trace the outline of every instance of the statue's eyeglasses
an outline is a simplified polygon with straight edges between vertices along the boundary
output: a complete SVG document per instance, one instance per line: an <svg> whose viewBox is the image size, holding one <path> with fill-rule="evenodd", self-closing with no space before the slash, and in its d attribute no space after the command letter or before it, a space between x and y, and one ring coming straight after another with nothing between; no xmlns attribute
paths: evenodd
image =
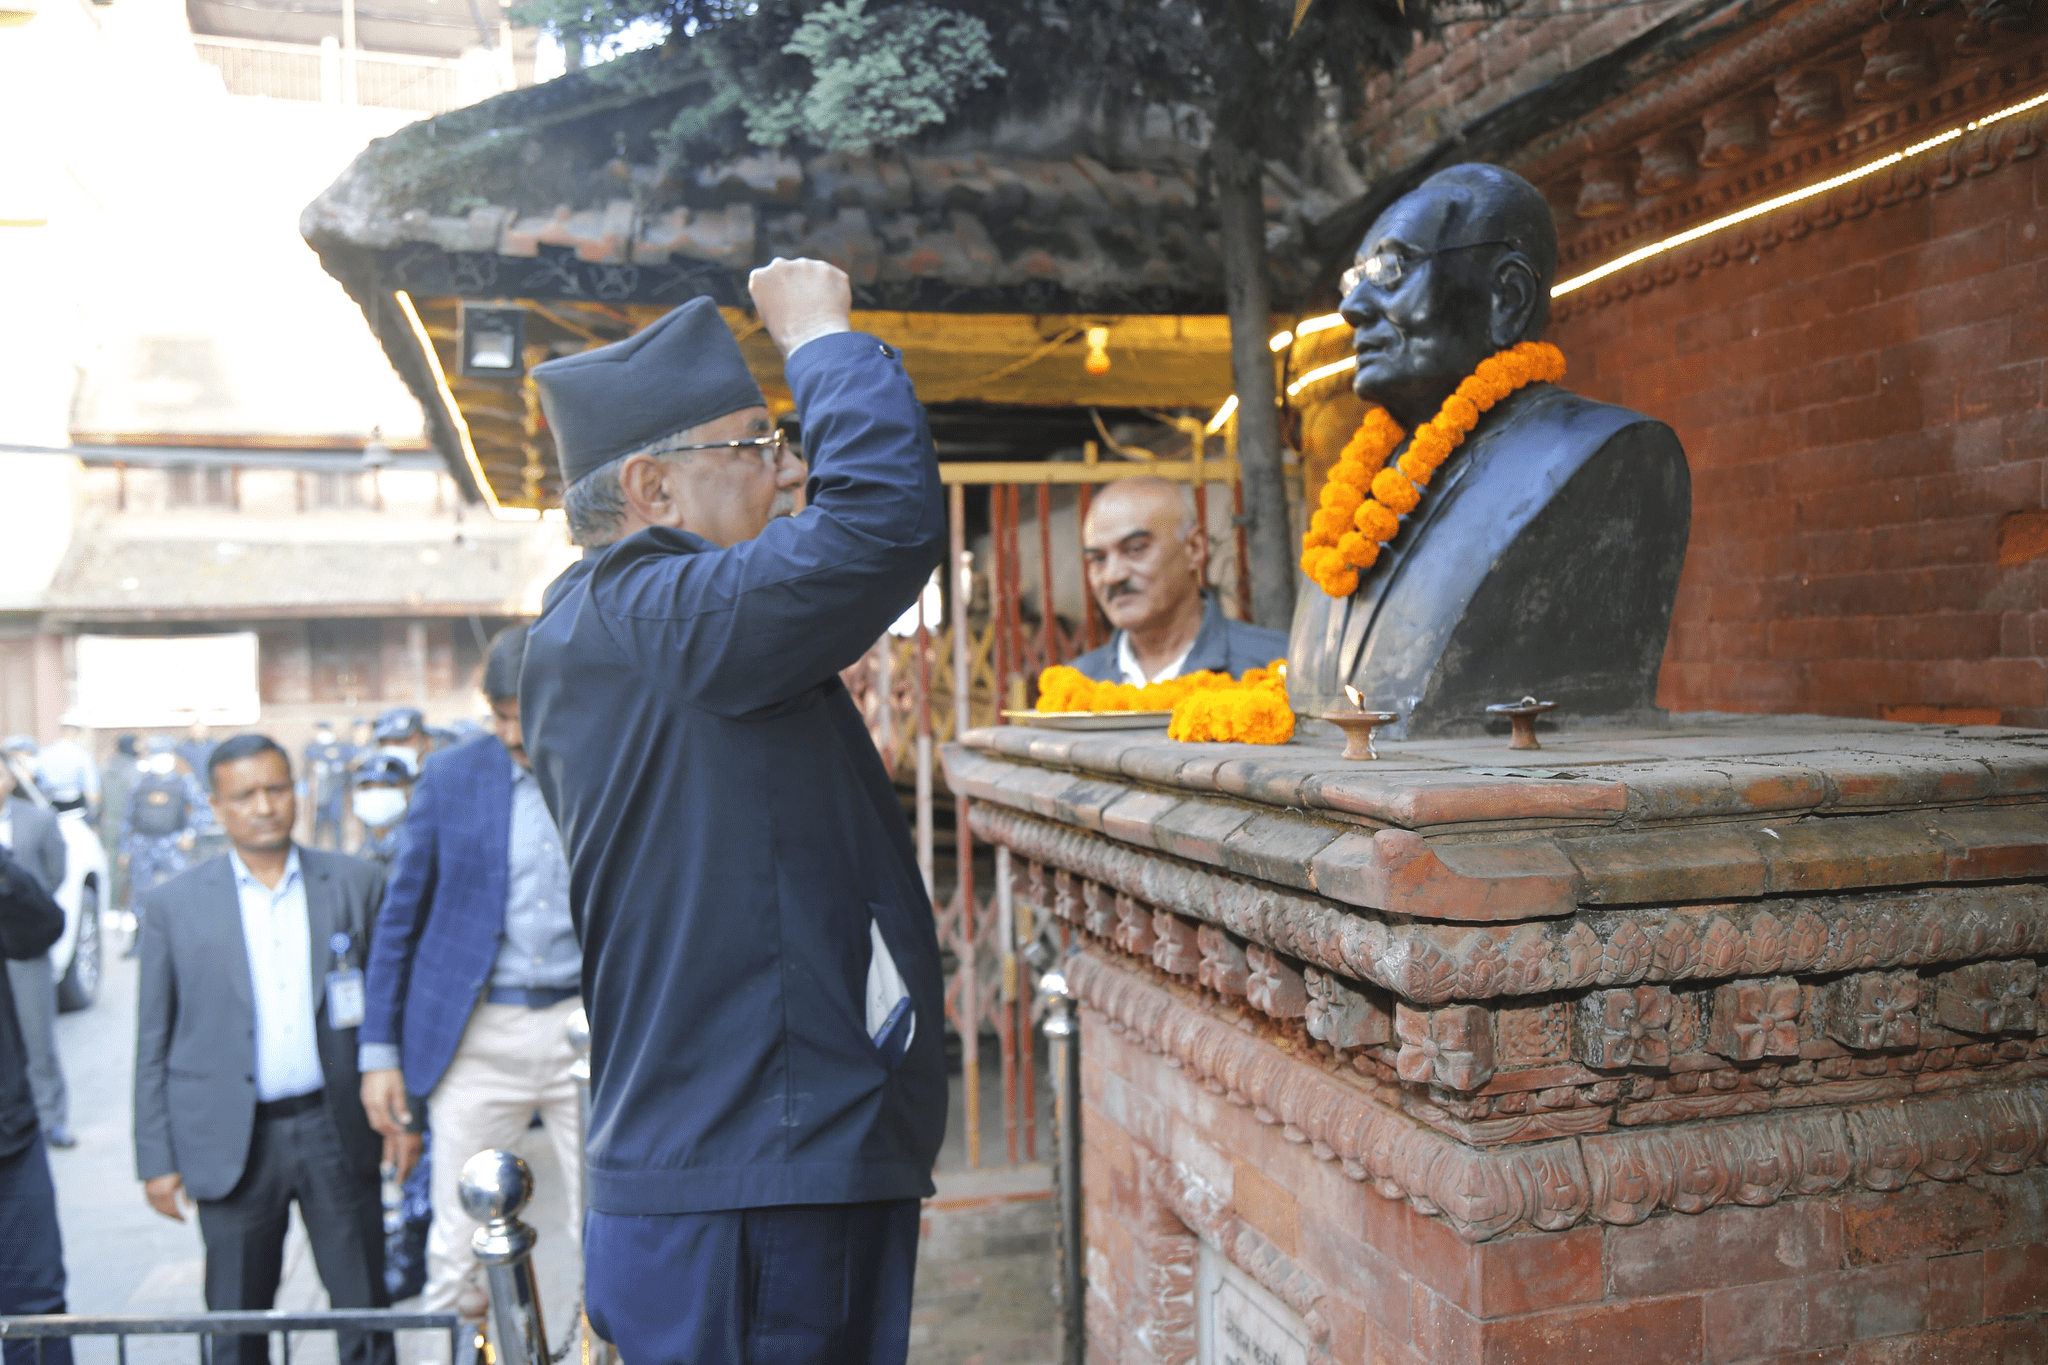
<svg viewBox="0 0 2048 1365"><path fill-rule="evenodd" d="M721 442L683 444L666 447L657 452L662 455L701 450L731 450L752 449L759 452L763 461L771 467L777 465L788 448L786 435L779 427L774 433L763 437Z"/></svg>
<svg viewBox="0 0 2048 1365"><path fill-rule="evenodd" d="M1488 246L1513 246L1512 242L1505 239L1490 239L1483 241L1456 244L1429 251L1404 254L1393 250L1383 249L1362 259L1340 277L1340 287L1346 298L1363 283L1369 283L1382 290L1392 289L1400 283L1410 265L1450 252Z"/></svg>

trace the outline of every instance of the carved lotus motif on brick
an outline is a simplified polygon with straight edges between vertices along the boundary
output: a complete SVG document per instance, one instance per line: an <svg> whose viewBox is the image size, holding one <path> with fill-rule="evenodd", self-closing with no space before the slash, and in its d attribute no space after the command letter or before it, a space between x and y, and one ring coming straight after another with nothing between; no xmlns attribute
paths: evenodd
<svg viewBox="0 0 2048 1365"><path fill-rule="evenodd" d="M1944 974L1939 978L1936 1000L1937 1019L1944 1027L1975 1034L2036 1033L2039 1015L2034 993L2039 984L2039 969L2033 961L2024 959L2016 961L1974 963Z"/></svg>
<svg viewBox="0 0 2048 1365"><path fill-rule="evenodd" d="M1612 931L1603 949L1603 971L1610 980L1628 980L1640 977L1649 969L1653 954L1651 941L1643 929L1632 920L1623 919Z"/></svg>
<svg viewBox="0 0 2048 1365"><path fill-rule="evenodd" d="M1921 996L1920 978L1912 972L1860 973L1832 982L1825 990L1825 1026L1827 1034L1845 1046L1860 1049L1918 1047L1920 1036L1918 1013Z"/></svg>
<svg viewBox="0 0 2048 1365"><path fill-rule="evenodd" d="M1329 972L1309 967L1302 974L1307 994L1305 1024L1310 1035L1338 1048L1354 1048L1387 1041L1390 1035L1388 1014L1360 989Z"/></svg>
<svg viewBox="0 0 2048 1365"><path fill-rule="evenodd" d="M1825 923L1810 910L1805 910L1796 917L1790 929L1783 957L1783 966L1795 970L1807 967L1818 961L1827 950L1828 934Z"/></svg>
<svg viewBox="0 0 2048 1365"><path fill-rule="evenodd" d="M1697 935L1690 917L1683 914L1672 914L1666 921L1656 941L1654 959L1657 971L1663 975L1675 977L1685 974L1690 970L1697 952Z"/></svg>
<svg viewBox="0 0 2048 1365"><path fill-rule="evenodd" d="M1220 928L1205 924L1197 930L1197 945L1200 956L1197 978L1201 985L1226 995L1244 995L1248 989L1249 969L1244 948Z"/></svg>
<svg viewBox="0 0 2048 1365"><path fill-rule="evenodd" d="M1483 1007L1466 1005L1427 1011L1397 1006L1396 1029L1400 1044L1395 1069L1403 1081L1429 1083L1460 1091L1476 1091L1490 1079L1494 1070L1494 1052L1489 1015Z"/></svg>
<svg viewBox="0 0 2048 1365"><path fill-rule="evenodd" d="M1194 924L1164 911L1156 911L1152 918L1153 942L1151 952L1153 962L1161 971L1180 976L1196 976L1201 961L1201 955L1197 941L1197 930Z"/></svg>
<svg viewBox="0 0 2048 1365"><path fill-rule="evenodd" d="M1075 922L1080 918L1079 897L1076 878L1068 871L1057 871L1053 874L1052 913L1062 921Z"/></svg>
<svg viewBox="0 0 2048 1365"><path fill-rule="evenodd" d="M1083 880L1078 887L1082 927L1089 934L1104 938L1112 938L1116 931L1117 919L1113 894L1110 889L1092 881Z"/></svg>
<svg viewBox="0 0 2048 1365"><path fill-rule="evenodd" d="M1798 1021L1801 999L1799 984L1787 976L1757 980L1739 981L1720 986L1714 992L1707 1044L1710 1050L1734 1060L1758 1060L1767 1056L1795 1056L1799 1049Z"/></svg>
<svg viewBox="0 0 2048 1365"><path fill-rule="evenodd" d="M1154 940L1153 916L1150 908L1123 894L1117 894L1114 900L1115 927L1114 940L1117 946L1136 956L1147 958L1151 956Z"/></svg>
<svg viewBox="0 0 2048 1365"><path fill-rule="evenodd" d="M1575 1013L1574 1055L1585 1065L1596 1068L1661 1067L1669 1064L1671 1052L1669 1034L1675 1005L1670 991L1662 987L1645 987L1596 991L1587 995Z"/></svg>
<svg viewBox="0 0 2048 1365"><path fill-rule="evenodd" d="M1248 1001L1256 1008L1274 1018L1295 1018L1305 1015L1307 1004L1306 988L1301 974L1276 954L1256 944L1248 944L1245 953L1249 971L1246 993Z"/></svg>

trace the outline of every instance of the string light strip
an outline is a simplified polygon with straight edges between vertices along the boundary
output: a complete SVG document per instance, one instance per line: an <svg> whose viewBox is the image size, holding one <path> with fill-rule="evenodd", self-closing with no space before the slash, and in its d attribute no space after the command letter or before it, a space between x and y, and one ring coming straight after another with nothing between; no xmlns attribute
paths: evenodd
<svg viewBox="0 0 2048 1365"><path fill-rule="evenodd" d="M1641 262L1735 226L1865 178L1993 124L2048 104L2048 91L1922 141L1831 178L1739 210L1641 248L1554 286L1550 295L1557 299ZM1344 324L1340 315L1331 314L1309 319L1290 331L1277 332L1268 343L1276 353L1297 338ZM1307 371L1289 384L1285 393L1290 399L1310 384L1356 369L1355 356ZM1237 409L1238 401L1234 393L1221 405L1208 424L1209 433L1220 431Z"/></svg>

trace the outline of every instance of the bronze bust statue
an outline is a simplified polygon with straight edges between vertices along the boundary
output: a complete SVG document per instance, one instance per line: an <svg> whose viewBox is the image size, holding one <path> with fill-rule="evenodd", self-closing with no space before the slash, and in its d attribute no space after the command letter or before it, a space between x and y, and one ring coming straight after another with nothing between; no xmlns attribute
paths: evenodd
<svg viewBox="0 0 2048 1365"><path fill-rule="evenodd" d="M1486 705L1532 695L1560 702L1569 721L1657 721L1656 685L1689 530L1690 479L1683 451L1672 429L1654 419L1538 381L1493 405L1441 467L1349 597L1333 598L1311 581L1301 588L1290 640L1289 690L1296 709L1309 717L1348 704L1342 685L1357 687L1364 706L1401 714L1391 738L1476 734L1487 728ZM1556 233L1546 201L1530 183L1499 167L1468 163L1440 172L1390 207L1367 232L1340 311L1354 332L1357 395L1380 405L1411 435L1490 355L1543 334L1556 265Z"/></svg>

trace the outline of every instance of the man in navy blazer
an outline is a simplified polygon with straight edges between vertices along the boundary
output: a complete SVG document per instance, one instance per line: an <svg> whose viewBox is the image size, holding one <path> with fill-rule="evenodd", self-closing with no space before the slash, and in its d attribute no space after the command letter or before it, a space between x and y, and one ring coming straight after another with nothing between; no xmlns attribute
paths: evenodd
<svg viewBox="0 0 2048 1365"><path fill-rule="evenodd" d="M901 1365L906 1356L919 1216L947 1113L943 992L933 914L890 780L839 675L912 603L942 554L945 526L938 469L925 417L895 349L851 328L848 277L825 262L776 260L749 280L762 322L779 349L813 463L804 509L793 510L804 467L785 450L731 333L709 298L692 302L625 342L535 367L565 473L569 527L587 553L550 586L529 637L520 695L536 772L566 838L584 951L594 1074L585 1255L589 1319L635 1365L744 1361L754 1365Z"/></svg>
<svg viewBox="0 0 2048 1365"><path fill-rule="evenodd" d="M391 1136L425 1124L430 1132L430 1226L423 1311L457 1310L480 1317L484 1299L467 1291L479 1277L470 1239L477 1225L460 1206L458 1173L476 1151L514 1146L539 1110L567 1184L568 1236L576 1242L581 1232L581 1115L567 1022L580 1003L581 955L570 914L568 872L558 835L528 766L521 730L517 685L527 628L514 625L491 641L482 686L494 716L494 730L430 757L414 790L367 966L367 1007L358 1037L362 1100L372 1126Z"/></svg>

